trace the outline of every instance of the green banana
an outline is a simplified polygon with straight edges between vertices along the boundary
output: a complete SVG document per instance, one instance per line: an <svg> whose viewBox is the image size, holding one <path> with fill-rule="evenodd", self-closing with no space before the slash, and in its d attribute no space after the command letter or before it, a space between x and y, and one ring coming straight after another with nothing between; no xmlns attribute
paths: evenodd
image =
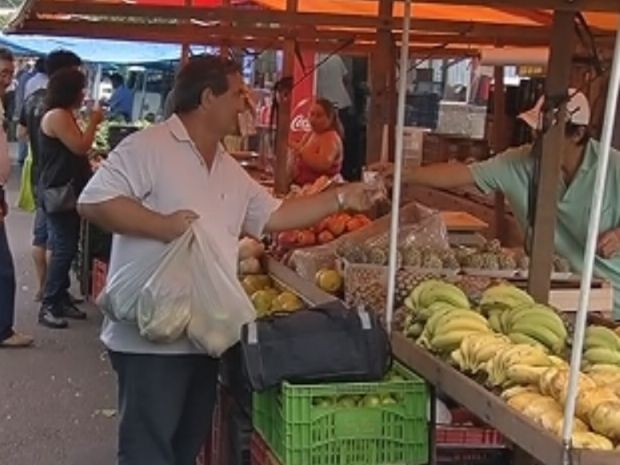
<svg viewBox="0 0 620 465"><path fill-rule="evenodd" d="M453 331L466 330L479 331L477 332L485 333L490 332L490 328L487 322L482 322L478 320L465 317L461 317L459 318L451 319L444 324L439 324L434 334L435 335L443 334L448 333Z"/></svg>
<svg viewBox="0 0 620 465"><path fill-rule="evenodd" d="M415 312L417 309L413 300L411 297L411 295L404 300L404 304L407 309L413 311L411 312Z"/></svg>
<svg viewBox="0 0 620 465"><path fill-rule="evenodd" d="M463 320L467 319L477 321L483 324L488 327L488 320L483 316L471 310L465 309L457 309L450 312L446 313L439 319L438 323L438 327L446 324L451 321L456 320Z"/></svg>
<svg viewBox="0 0 620 465"><path fill-rule="evenodd" d="M528 322L527 324L522 323L520 324L516 324L512 329L514 333L521 333L534 339L546 346L554 353L561 353L566 344L566 339L559 336L547 327L539 325L535 325Z"/></svg>
<svg viewBox="0 0 620 465"><path fill-rule="evenodd" d="M420 309L420 317L424 320L428 320L431 316L440 311L446 310L450 310L450 311L459 309L459 307L456 307L450 304L445 302L438 301L433 303L427 307Z"/></svg>
<svg viewBox="0 0 620 465"><path fill-rule="evenodd" d="M483 293L480 304L483 309L488 309L494 306L502 306L507 309L518 307L525 304L533 304L534 300L530 295L514 286L507 284L499 284L488 289Z"/></svg>
<svg viewBox="0 0 620 465"><path fill-rule="evenodd" d="M540 312L542 313L528 315L514 322L509 332L524 332L519 328L528 327L543 327L554 333L559 338L565 340L569 336L562 320L556 314L552 314L549 312Z"/></svg>
<svg viewBox="0 0 620 465"><path fill-rule="evenodd" d="M420 294L420 305L423 307L427 307L435 302L445 302L459 308L470 309L470 304L469 300L463 291L455 285L449 283L441 282L440 283L425 290Z"/></svg>
<svg viewBox="0 0 620 465"><path fill-rule="evenodd" d="M600 326L588 326L585 331L586 347L604 347L613 350L620 350L620 337L612 330L606 327Z"/></svg>
<svg viewBox="0 0 620 465"><path fill-rule="evenodd" d="M428 280L421 283L415 287L409 296L413 305L417 308L422 307L420 298L422 293L433 287L441 284L442 282L438 280Z"/></svg>
<svg viewBox="0 0 620 465"><path fill-rule="evenodd" d="M545 353L549 353L549 348L537 340L523 333L511 333L507 335L511 341L516 344L524 344L539 348L545 352Z"/></svg>
<svg viewBox="0 0 620 465"><path fill-rule="evenodd" d="M587 350L584 354L584 358L589 362L594 365L599 364L620 365L620 351L615 351L605 348L601 348L595 347Z"/></svg>
<svg viewBox="0 0 620 465"><path fill-rule="evenodd" d="M446 308L445 309L439 310L432 314L432 316L426 321L425 330L428 334L434 334L437 325L441 318L446 315L454 311L450 309Z"/></svg>
<svg viewBox="0 0 620 465"><path fill-rule="evenodd" d="M490 326L494 331L498 333L502 333L501 318L501 314L495 311L495 312L490 313L488 320Z"/></svg>
<svg viewBox="0 0 620 465"><path fill-rule="evenodd" d="M420 337L424 329L423 323L417 322L406 327L405 334L408 338L413 339Z"/></svg>

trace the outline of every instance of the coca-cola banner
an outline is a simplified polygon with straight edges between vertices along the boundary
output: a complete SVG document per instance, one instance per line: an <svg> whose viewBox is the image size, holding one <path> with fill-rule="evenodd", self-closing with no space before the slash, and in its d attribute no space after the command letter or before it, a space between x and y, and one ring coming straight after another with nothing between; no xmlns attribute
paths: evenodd
<svg viewBox="0 0 620 465"><path fill-rule="evenodd" d="M294 72L294 81L295 85L292 95L292 101L290 131L290 140L295 142L299 141L304 134L310 131L310 127L308 117L311 106L314 99L315 89L316 71L311 72L308 76L305 75L315 67L315 53L310 51L302 51L301 55L303 66L296 56Z"/></svg>

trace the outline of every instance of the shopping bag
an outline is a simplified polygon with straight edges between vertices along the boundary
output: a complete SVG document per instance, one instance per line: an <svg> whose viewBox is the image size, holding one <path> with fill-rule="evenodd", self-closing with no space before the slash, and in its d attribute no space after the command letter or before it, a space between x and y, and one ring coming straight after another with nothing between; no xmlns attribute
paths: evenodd
<svg viewBox="0 0 620 465"><path fill-rule="evenodd" d="M28 212L34 212L36 205L32 185L32 152L30 150L24 163L21 175L21 182L18 200L18 208Z"/></svg>
<svg viewBox="0 0 620 465"><path fill-rule="evenodd" d="M173 242L157 265L154 271L141 288L137 296L136 307L137 321L141 336L150 341L157 343L169 343L174 342L183 336L191 317L192 301L192 289L193 283L191 270L188 266L194 253L195 236L194 229L190 227L185 234Z"/></svg>
<svg viewBox="0 0 620 465"><path fill-rule="evenodd" d="M193 281L192 294L191 317L187 330L188 337L196 346L214 357L218 357L240 340L241 330L243 325L254 320L255 314L253 306L242 287L234 269L222 262L222 258L208 229L198 220L191 225L194 232L193 253L188 262L190 267Z"/></svg>

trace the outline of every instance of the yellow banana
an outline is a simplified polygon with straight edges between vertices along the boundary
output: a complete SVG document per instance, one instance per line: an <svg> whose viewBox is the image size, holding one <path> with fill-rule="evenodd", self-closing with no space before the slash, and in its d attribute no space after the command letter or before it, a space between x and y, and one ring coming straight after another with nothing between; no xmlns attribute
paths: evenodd
<svg viewBox="0 0 620 465"><path fill-rule="evenodd" d="M507 401L516 396L521 394L528 393L533 393L540 394L537 389L533 386L514 386L505 390L501 394L501 398L506 401Z"/></svg>
<svg viewBox="0 0 620 465"><path fill-rule="evenodd" d="M507 378L513 383L521 385L538 385L540 377L547 368L548 367L539 367L522 364L516 364L509 367L506 371Z"/></svg>
<svg viewBox="0 0 620 465"><path fill-rule="evenodd" d="M478 331L483 333L491 331L487 323L484 323L476 319L472 319L467 317L453 318L444 324L438 324L434 334L435 335L445 334L453 331L466 330Z"/></svg>
<svg viewBox="0 0 620 465"><path fill-rule="evenodd" d="M434 312L431 317L426 321L425 330L428 334L433 335L438 323L442 317L449 313L455 310L445 308Z"/></svg>
<svg viewBox="0 0 620 465"><path fill-rule="evenodd" d="M620 401L609 401L601 403L593 409L589 416L589 420L593 430L596 432L604 435L615 441L620 440Z"/></svg>
<svg viewBox="0 0 620 465"><path fill-rule="evenodd" d="M421 295L429 290L434 287L442 284L442 282L438 280L431 279L423 282L414 288L409 297L414 306L418 309L423 307L421 300Z"/></svg>
<svg viewBox="0 0 620 465"><path fill-rule="evenodd" d="M494 331L498 333L502 333L501 318L501 314L497 312L493 312L489 314L488 322L489 321L490 326Z"/></svg>
<svg viewBox="0 0 620 465"><path fill-rule="evenodd" d="M441 352L450 352L459 347L462 341L467 335L471 334L477 331L466 330L461 331L454 331L436 336L431 339L431 347L435 350Z"/></svg>
<svg viewBox="0 0 620 465"><path fill-rule="evenodd" d="M577 449L605 450L610 452L614 447L610 440L602 435L590 432L575 432L572 436L572 446Z"/></svg>

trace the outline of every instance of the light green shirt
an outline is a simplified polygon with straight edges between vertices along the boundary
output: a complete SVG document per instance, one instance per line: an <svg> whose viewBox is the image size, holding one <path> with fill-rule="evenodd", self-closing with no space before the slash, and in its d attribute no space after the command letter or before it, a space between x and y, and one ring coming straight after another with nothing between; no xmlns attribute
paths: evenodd
<svg viewBox="0 0 620 465"><path fill-rule="evenodd" d="M596 180L596 169L600 144L592 140L587 147L583 161L573 181L569 186L561 178L558 194L558 209L555 242L556 253L567 259L576 272L582 271L593 192ZM512 208L514 215L524 231L528 231L528 192L532 177L533 163L530 144L522 147L510 149L488 160L474 164L470 168L476 184L485 193L500 191L504 193ZM620 152L611 149L600 228L601 233L620 227ZM608 279L613 284L615 300L614 305L614 317L620 320L620 256L609 259L603 259L597 256L595 260L595 275Z"/></svg>

